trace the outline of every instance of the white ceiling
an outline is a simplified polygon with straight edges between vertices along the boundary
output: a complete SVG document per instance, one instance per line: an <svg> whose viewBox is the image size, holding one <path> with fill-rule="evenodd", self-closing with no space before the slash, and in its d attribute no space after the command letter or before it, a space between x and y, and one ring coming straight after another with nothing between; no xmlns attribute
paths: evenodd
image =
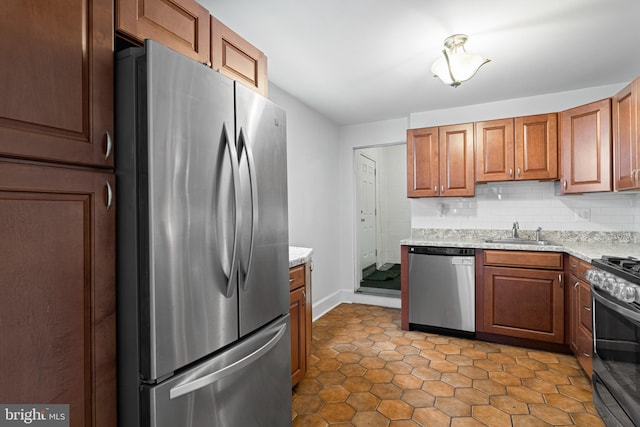
<svg viewBox="0 0 640 427"><path fill-rule="evenodd" d="M584 88L629 82L640 75L640 0L295 0L199 0L215 17L267 54L269 81L339 124L353 124L408 116L411 113ZM444 38L456 33L469 34L467 49L491 59L471 80L456 88L449 87L430 74L430 66L441 54Z"/></svg>

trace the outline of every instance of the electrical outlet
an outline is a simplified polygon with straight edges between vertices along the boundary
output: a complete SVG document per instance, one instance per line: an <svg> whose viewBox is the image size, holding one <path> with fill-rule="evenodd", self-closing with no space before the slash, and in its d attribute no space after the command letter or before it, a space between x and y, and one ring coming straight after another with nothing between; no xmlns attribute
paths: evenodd
<svg viewBox="0 0 640 427"><path fill-rule="evenodd" d="M578 222L583 221L590 221L591 219L591 212L589 208L582 208L578 209L575 209L574 214L574 220Z"/></svg>

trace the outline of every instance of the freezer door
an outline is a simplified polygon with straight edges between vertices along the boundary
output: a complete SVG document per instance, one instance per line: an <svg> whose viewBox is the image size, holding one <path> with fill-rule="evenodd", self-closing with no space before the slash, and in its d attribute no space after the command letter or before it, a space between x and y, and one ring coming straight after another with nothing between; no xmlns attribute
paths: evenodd
<svg viewBox="0 0 640 427"><path fill-rule="evenodd" d="M155 387L143 387L141 392L145 410L141 425L152 427L174 427L178 426L201 427L226 427L235 426L270 427L291 425L290 352L289 319L287 315L219 355Z"/></svg>
<svg viewBox="0 0 640 427"><path fill-rule="evenodd" d="M147 124L141 128L138 165L140 212L140 241L143 246L140 293L141 305L142 375L149 380L160 378L221 348L238 340L236 258L237 193L238 169L233 137L233 82L208 68L161 45L146 41L146 65L141 63L140 72L142 95L139 101L141 119Z"/></svg>
<svg viewBox="0 0 640 427"><path fill-rule="evenodd" d="M265 98L236 82L236 144L238 152L241 188L241 224L239 278L240 335L244 336L282 314L288 312L289 303L288 266L288 222L286 164L286 118L283 110Z"/></svg>

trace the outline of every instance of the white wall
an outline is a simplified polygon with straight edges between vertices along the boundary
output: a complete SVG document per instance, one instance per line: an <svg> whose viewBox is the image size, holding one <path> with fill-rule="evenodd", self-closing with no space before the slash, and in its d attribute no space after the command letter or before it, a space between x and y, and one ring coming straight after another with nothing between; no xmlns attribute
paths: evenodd
<svg viewBox="0 0 640 427"><path fill-rule="evenodd" d="M400 263L400 241L405 239L411 228L410 201L406 196L407 192L407 162L406 143L383 148L386 160L386 166L384 170L384 174L381 178L384 204L381 208L386 239L383 243L385 256L382 263Z"/></svg>
<svg viewBox="0 0 640 427"><path fill-rule="evenodd" d="M640 192L608 193L594 193L581 195L559 196L559 182L547 182L528 181L524 182L502 182L476 185L476 196L472 198L429 198L412 200L412 228L499 229L510 230L513 222L518 221L521 230L534 230L541 226L543 230L564 231L627 231L640 232ZM581 219L578 215L587 209L590 220Z"/></svg>
<svg viewBox="0 0 640 427"><path fill-rule="evenodd" d="M271 83L268 97L287 111L287 148L289 241L290 245L313 248L312 299L314 303L335 293L341 287L337 269L340 263L338 249L340 245L338 226L339 222L339 210L336 202L339 190L339 179L337 167L339 155L339 130L338 126Z"/></svg>

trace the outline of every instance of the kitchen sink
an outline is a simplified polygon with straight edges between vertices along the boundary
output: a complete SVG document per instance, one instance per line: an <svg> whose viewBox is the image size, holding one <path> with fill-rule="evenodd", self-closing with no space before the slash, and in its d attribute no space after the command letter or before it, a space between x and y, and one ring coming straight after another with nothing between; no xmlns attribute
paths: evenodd
<svg viewBox="0 0 640 427"><path fill-rule="evenodd" d="M545 246L547 245L552 246L557 244L551 241L545 240L537 240L521 238L496 238L494 239L485 239L484 241L485 243L508 244L515 244L536 245Z"/></svg>

